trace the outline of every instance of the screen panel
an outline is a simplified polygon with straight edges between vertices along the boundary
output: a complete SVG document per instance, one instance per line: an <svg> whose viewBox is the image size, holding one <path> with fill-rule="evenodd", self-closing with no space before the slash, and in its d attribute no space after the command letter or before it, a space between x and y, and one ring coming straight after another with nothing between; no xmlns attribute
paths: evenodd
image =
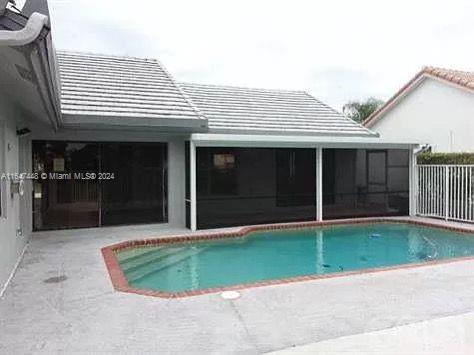
<svg viewBox="0 0 474 355"><path fill-rule="evenodd" d="M323 219L403 215L408 214L409 204L409 151L394 149L383 150L349 149L323 149Z"/></svg>
<svg viewBox="0 0 474 355"><path fill-rule="evenodd" d="M197 167L197 223L199 229L208 228L266 223L314 220L316 215L315 196L315 149L251 148L210 148L198 147L196 151Z"/></svg>

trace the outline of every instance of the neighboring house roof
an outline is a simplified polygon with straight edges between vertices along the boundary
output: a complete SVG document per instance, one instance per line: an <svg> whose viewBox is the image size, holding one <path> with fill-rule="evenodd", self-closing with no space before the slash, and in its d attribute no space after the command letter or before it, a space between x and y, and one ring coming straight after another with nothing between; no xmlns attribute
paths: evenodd
<svg viewBox="0 0 474 355"><path fill-rule="evenodd" d="M470 89L474 89L474 72L454 70L442 68L432 67L425 67L423 70L424 72L432 75L437 77L465 87Z"/></svg>
<svg viewBox="0 0 474 355"><path fill-rule="evenodd" d="M77 53L58 51L57 56L61 81L61 107L64 126L95 124L146 126L154 126L207 127L206 121L185 95L170 75L157 60L94 54Z"/></svg>
<svg viewBox="0 0 474 355"><path fill-rule="evenodd" d="M351 120L303 91L270 90L236 87L183 83L179 83L185 92L208 120L210 132L255 133L328 135L367 136L374 136L375 134L361 125Z"/></svg>
<svg viewBox="0 0 474 355"><path fill-rule="evenodd" d="M474 92L474 72L454 70L436 67L425 67L419 72L381 107L370 115L363 123L367 127L371 127L378 121L393 107L404 97L417 87L421 82L427 78L435 79L442 82L446 82L468 90Z"/></svg>

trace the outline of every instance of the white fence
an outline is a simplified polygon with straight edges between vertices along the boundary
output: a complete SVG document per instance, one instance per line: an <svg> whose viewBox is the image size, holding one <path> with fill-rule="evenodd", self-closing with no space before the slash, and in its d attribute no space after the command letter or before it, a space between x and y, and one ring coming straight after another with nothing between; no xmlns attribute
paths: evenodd
<svg viewBox="0 0 474 355"><path fill-rule="evenodd" d="M422 216L442 218L447 220L451 220L469 222L474 222L474 165L417 165L416 169L418 186L417 193L416 210L418 215Z"/></svg>

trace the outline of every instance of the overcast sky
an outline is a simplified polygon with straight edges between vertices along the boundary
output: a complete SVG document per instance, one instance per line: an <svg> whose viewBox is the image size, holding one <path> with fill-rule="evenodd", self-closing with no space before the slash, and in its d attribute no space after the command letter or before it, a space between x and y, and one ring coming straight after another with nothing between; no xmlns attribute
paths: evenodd
<svg viewBox="0 0 474 355"><path fill-rule="evenodd" d="M154 58L159 59L177 80L195 82L270 88L304 89L339 110L346 101L372 96L386 100L426 64L474 71L474 0L400 0L396 1L348 0L303 1L295 0L190 0L149 1L111 0L49 0L56 48L60 49Z"/></svg>

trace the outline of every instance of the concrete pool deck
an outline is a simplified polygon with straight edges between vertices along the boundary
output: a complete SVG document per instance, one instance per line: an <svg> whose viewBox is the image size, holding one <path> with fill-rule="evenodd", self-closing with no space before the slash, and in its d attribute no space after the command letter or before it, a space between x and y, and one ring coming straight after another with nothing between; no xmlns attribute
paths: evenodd
<svg viewBox="0 0 474 355"><path fill-rule="evenodd" d="M132 239L187 232L162 225L34 233L19 269L0 302L0 353L64 352L93 353L148 353L233 352L262 353L401 326L474 311L474 261L463 261L411 269L404 269L241 290L241 297L236 300L223 300L218 293L179 299L164 299L114 291L100 251L104 246Z"/></svg>
<svg viewBox="0 0 474 355"><path fill-rule="evenodd" d="M312 354L324 355L345 354L343 355L380 354L441 355L470 354L474 353L474 313L467 313L462 315L439 318L386 329L378 331L347 336L277 351L270 354L277 355Z"/></svg>

